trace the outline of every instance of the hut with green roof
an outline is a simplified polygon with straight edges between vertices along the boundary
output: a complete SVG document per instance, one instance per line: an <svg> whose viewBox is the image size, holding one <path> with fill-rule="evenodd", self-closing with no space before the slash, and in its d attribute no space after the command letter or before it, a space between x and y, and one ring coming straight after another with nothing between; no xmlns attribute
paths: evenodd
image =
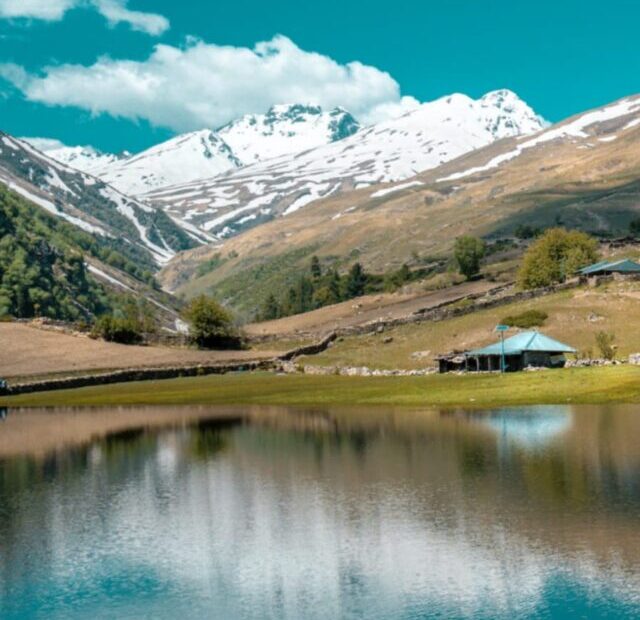
<svg viewBox="0 0 640 620"><path fill-rule="evenodd" d="M577 352L574 348L536 331L525 331L482 348L472 350L464 353L465 369L469 371L498 371L501 367L501 358L504 353L505 371L518 371L530 367L536 367L557 368L564 367L566 361L565 354Z"/></svg>

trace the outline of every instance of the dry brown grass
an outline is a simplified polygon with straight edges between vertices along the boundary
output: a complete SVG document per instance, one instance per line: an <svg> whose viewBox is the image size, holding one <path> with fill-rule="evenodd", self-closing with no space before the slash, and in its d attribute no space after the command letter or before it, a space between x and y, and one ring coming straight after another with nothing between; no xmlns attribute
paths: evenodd
<svg viewBox="0 0 640 620"><path fill-rule="evenodd" d="M226 362L268 358L276 354L274 350L252 351L204 351L154 346L128 346L46 330L19 323L0 323L0 377L12 379L83 371L108 370L124 368Z"/></svg>
<svg viewBox="0 0 640 620"><path fill-rule="evenodd" d="M417 311L432 308L442 303L454 301L471 294L483 293L495 287L497 284L484 280L468 282L453 287L426 293L408 295L398 294L386 294L368 295L313 311L276 320L248 325L244 328L249 336L262 336L266 335L285 336L298 333L324 334L336 329L356 326L381 319L388 320L403 318Z"/></svg>

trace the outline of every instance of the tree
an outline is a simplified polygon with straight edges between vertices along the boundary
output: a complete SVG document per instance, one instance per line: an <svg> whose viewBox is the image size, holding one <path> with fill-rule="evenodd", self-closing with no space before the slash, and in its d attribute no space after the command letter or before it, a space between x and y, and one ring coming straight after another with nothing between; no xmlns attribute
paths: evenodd
<svg viewBox="0 0 640 620"><path fill-rule="evenodd" d="M634 218L629 224L629 232L632 236L636 237L640 236L640 218Z"/></svg>
<svg viewBox="0 0 640 620"><path fill-rule="evenodd" d="M347 299L348 299L364 295L367 278L364 270L361 264L357 261L351 268L347 276L345 288L345 292Z"/></svg>
<svg viewBox="0 0 640 620"><path fill-rule="evenodd" d="M588 235L579 231L568 231L562 228L554 228L548 230L531 245L524 256L522 265L518 273L517 280L520 288L529 289L547 286L561 282L575 273L578 269L598 260L598 246L597 241Z"/></svg>
<svg viewBox="0 0 640 620"><path fill-rule="evenodd" d="M312 279L316 281L320 279L322 275L322 270L320 262L318 256L314 255L311 260L311 264L310 268Z"/></svg>
<svg viewBox="0 0 640 620"><path fill-rule="evenodd" d="M454 256L459 268L460 273L469 279L476 275L480 272L480 263L485 254L486 248L485 242L481 239L470 236L463 236L456 239L454 249Z"/></svg>
<svg viewBox="0 0 640 620"><path fill-rule="evenodd" d="M242 339L234 323L232 315L217 302L211 298L201 295L190 302L182 313L182 317L190 325L190 340L200 348L217 349L236 349L242 347Z"/></svg>
<svg viewBox="0 0 640 620"><path fill-rule="evenodd" d="M267 298L264 303L260 311L259 316L260 320L267 321L277 319L282 315L282 310L273 293L271 293Z"/></svg>

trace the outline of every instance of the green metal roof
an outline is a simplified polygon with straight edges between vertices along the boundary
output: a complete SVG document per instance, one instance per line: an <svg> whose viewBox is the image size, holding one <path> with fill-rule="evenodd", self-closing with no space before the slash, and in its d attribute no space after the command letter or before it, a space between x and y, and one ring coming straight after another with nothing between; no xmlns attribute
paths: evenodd
<svg viewBox="0 0 640 620"><path fill-rule="evenodd" d="M552 353L575 353L575 349L543 334L535 331L522 332L504 340L504 351L505 355L515 355L520 354L526 351L534 351ZM477 356L498 355L502 355L502 344L500 341L486 347L466 352L465 355L470 356Z"/></svg>
<svg viewBox="0 0 640 620"><path fill-rule="evenodd" d="M591 275L596 273L605 272L630 273L640 273L640 264L629 259L624 259L612 262L606 261L602 261L581 269L580 273L584 275Z"/></svg>

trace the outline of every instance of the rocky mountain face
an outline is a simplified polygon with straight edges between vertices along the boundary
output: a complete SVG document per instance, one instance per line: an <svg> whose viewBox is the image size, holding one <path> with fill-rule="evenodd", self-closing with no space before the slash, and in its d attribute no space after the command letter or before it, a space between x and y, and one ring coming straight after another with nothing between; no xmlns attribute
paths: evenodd
<svg viewBox="0 0 640 620"><path fill-rule="evenodd" d="M82 230L102 239L117 251L121 252L130 259L153 270L168 261L178 252L195 246L211 239L198 231L189 234L162 211L124 195L100 179L62 164L42 153L25 141L0 133L0 182L19 195L53 215L72 224Z"/></svg>
<svg viewBox="0 0 640 620"><path fill-rule="evenodd" d="M336 137L351 133L346 137L314 148L264 160L215 177L156 190L144 195L144 199L165 209L175 218L186 221L212 234L226 238L248 228L283 215L288 215L321 198L378 183L404 180L422 171L436 167L463 154L505 138L535 133L544 127L544 123L531 108L510 91L503 90L490 93L477 100L461 95L453 95L424 105L402 117L350 133L354 126L348 117L341 115L338 127L349 127L348 131L338 130ZM244 137L252 121L244 119L235 131Z"/></svg>
<svg viewBox="0 0 640 620"><path fill-rule="evenodd" d="M320 199L310 207L228 238L221 247L183 253L164 269L163 284L188 296L203 290L212 290L249 317L269 291L277 290L307 268L310 256L317 253L325 264L343 269L357 257L369 270L384 272L428 258L449 255L455 237L465 234L484 236L487 240L510 238L522 223L535 227L562 225L598 234L625 234L631 220L640 216L640 96L632 96L525 136L517 135L520 130L499 116L488 117L481 106L482 132L512 131L514 136L495 141L407 178L382 175L384 183L338 192ZM364 131L340 143L340 147L360 137ZM398 119L398 123L410 123L412 115Z"/></svg>

